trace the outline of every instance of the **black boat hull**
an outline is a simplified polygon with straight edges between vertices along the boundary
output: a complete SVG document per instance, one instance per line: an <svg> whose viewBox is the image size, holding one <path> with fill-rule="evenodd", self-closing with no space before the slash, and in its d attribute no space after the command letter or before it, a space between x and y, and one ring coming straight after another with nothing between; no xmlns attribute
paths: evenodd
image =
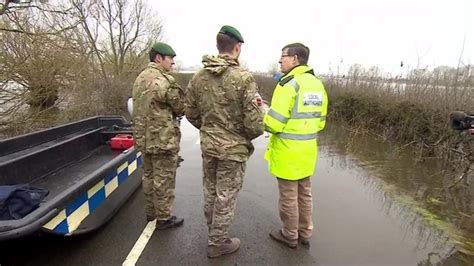
<svg viewBox="0 0 474 266"><path fill-rule="evenodd" d="M123 129L126 125L126 120L121 117L95 117L66 125L0 142L0 170L0 185L12 185L20 183L24 183L48 189L51 193L38 208L23 218L16 220L0 221L0 241L19 237L37 232L68 236L86 233L98 228L112 217L141 184L142 173L141 169L142 161L141 153L133 147L124 151L112 150L108 142L110 138L119 133L132 133Z"/></svg>

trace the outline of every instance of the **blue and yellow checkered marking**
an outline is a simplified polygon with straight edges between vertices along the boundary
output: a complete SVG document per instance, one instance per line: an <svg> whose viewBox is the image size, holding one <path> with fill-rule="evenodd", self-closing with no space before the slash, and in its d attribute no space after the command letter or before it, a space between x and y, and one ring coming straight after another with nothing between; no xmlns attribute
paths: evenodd
<svg viewBox="0 0 474 266"><path fill-rule="evenodd" d="M118 167L117 169L106 174L104 178L86 192L82 193L55 217L43 226L43 228L62 234L70 234L77 229L83 220L97 209L120 185L124 183L127 179L138 167L142 165L142 157L140 152L138 152L135 157L130 158Z"/></svg>

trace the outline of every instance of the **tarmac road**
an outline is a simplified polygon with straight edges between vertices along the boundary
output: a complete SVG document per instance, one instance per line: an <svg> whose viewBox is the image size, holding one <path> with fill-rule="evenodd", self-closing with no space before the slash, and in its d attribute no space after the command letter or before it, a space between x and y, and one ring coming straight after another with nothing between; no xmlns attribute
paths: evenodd
<svg viewBox="0 0 474 266"><path fill-rule="evenodd" d="M198 132L184 119L182 123L183 134L180 154L184 160L177 172L176 194L174 213L185 218L184 226L159 232L155 231L139 256L137 265L355 265L416 265L428 257L428 253L438 251L433 241L421 241L419 235L408 227L404 218L395 216L386 210L382 201L368 184L366 172L362 169L341 165L337 155L321 148L316 173L313 179L314 215L315 231L310 248L299 247L294 251L270 239L269 230L279 228L277 181L268 173L263 156L268 139L262 136L254 141L256 151L248 163L243 189L239 195L236 214L230 233L241 238L242 246L237 253L212 260L206 257L207 243L207 229L202 209L203 204L200 150ZM146 226L143 206L144 198L139 188L112 220L95 232L82 236L71 238L36 236L0 243L0 265L122 265Z"/></svg>

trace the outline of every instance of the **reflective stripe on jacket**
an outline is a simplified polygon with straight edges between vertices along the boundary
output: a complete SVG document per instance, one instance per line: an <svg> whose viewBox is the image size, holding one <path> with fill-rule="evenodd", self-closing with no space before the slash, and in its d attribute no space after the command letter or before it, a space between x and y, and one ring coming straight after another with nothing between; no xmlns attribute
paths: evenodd
<svg viewBox="0 0 474 266"><path fill-rule="evenodd" d="M315 77L312 69L305 65L301 65L296 67L283 77L280 80L274 91L269 112L264 117L265 130L272 133L264 159L268 160L270 173L277 177L289 180L298 180L313 175L317 157L317 133L325 128L325 120L327 112L328 100L326 92L321 81Z"/></svg>

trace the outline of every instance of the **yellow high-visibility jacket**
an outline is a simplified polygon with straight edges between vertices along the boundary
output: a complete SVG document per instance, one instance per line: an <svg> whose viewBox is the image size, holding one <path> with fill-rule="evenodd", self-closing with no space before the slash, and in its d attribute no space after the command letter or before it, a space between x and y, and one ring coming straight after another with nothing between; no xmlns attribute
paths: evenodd
<svg viewBox="0 0 474 266"><path fill-rule="evenodd" d="M264 157L268 161L271 174L279 178L290 180L299 180L313 175L317 158L317 133L322 130L325 126L328 102L328 98L322 82L316 78L312 69L306 65L301 65L294 68L284 76L280 80L274 91L269 112L264 117L265 130L271 133L270 140Z"/></svg>

